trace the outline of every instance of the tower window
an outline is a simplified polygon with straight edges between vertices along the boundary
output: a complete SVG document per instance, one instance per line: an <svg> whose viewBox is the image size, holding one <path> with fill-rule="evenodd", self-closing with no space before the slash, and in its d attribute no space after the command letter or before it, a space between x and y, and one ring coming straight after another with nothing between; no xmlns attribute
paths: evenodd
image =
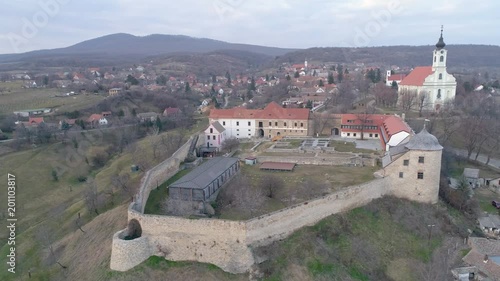
<svg viewBox="0 0 500 281"><path fill-rule="evenodd" d="M239 122L236 122L236 125L239 126Z"/></svg>
<svg viewBox="0 0 500 281"><path fill-rule="evenodd" d="M424 173L422 172L418 172L417 175L417 179L423 179L424 177Z"/></svg>
<svg viewBox="0 0 500 281"><path fill-rule="evenodd" d="M441 89L438 89L437 98L437 99L441 99Z"/></svg>
<svg viewBox="0 0 500 281"><path fill-rule="evenodd" d="M248 125L249 126L251 126L251 122L249 120Z"/></svg>
<svg viewBox="0 0 500 281"><path fill-rule="evenodd" d="M224 120L223 123L224 127L226 124L226 122Z"/></svg>
<svg viewBox="0 0 500 281"><path fill-rule="evenodd" d="M404 174L403 172L399 172L399 178L403 178Z"/></svg>
<svg viewBox="0 0 500 281"><path fill-rule="evenodd" d="M440 56L440 62L444 62L444 56Z"/></svg>
<svg viewBox="0 0 500 281"><path fill-rule="evenodd" d="M403 160L403 165L405 166L409 166L409 160Z"/></svg>
<svg viewBox="0 0 500 281"><path fill-rule="evenodd" d="M439 75L439 80L442 80L443 76L441 72Z"/></svg>
<svg viewBox="0 0 500 281"><path fill-rule="evenodd" d="M421 155L418 159L418 163L424 163L424 157L422 156Z"/></svg>

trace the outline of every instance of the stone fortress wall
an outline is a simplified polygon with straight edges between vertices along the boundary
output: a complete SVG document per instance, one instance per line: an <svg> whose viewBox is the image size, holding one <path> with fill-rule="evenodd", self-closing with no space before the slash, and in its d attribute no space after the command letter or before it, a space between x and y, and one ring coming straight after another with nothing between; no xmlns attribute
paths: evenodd
<svg viewBox="0 0 500 281"><path fill-rule="evenodd" d="M252 251L252 247L265 245L286 237L304 226L313 225L327 216L365 205L374 199L389 195L430 203L437 201L441 151L410 151L380 172L383 177L361 185L347 187L337 192L246 221L232 221L216 219L192 219L169 216L144 214L144 205L151 190L171 176L179 169L178 165L189 151L190 140L168 159L147 173L142 182L137 200L128 207L128 219L137 219L143 228L142 237L129 241L125 241L121 239L125 230L118 231L113 237L112 251L110 267L114 270L125 271L134 267L153 255L162 256L169 260L180 261L188 260L214 264L227 272L236 273L247 272L255 262ZM416 172L424 170L424 180L417 180ZM410 166L404 166L397 161L410 160ZM425 164L418 163L418 156L425 156ZM399 178L400 169L405 169L406 177Z"/></svg>

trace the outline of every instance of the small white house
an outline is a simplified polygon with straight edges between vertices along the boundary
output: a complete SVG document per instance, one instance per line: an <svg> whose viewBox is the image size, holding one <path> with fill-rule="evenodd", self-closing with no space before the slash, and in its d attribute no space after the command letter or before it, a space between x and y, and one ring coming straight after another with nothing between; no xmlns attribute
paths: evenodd
<svg viewBox="0 0 500 281"><path fill-rule="evenodd" d="M207 147L213 147L220 148L223 142L225 141L226 137L226 131L224 127L217 121L211 123L205 131L206 139L206 143Z"/></svg>

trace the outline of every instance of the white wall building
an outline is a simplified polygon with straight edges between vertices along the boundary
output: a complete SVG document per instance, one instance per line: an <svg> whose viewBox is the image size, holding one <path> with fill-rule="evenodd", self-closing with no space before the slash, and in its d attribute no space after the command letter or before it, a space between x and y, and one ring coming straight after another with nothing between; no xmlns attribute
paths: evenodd
<svg viewBox="0 0 500 281"><path fill-rule="evenodd" d="M211 123L205 131L206 140L205 142L207 147L213 147L220 148L222 144L226 139L226 130L218 121Z"/></svg>

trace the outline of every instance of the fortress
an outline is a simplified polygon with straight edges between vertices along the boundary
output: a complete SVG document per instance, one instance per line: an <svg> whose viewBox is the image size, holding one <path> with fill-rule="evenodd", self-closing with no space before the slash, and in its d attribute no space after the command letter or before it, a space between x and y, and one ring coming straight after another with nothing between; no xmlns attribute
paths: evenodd
<svg viewBox="0 0 500 281"><path fill-rule="evenodd" d="M361 185L347 187L337 192L252 219L244 221L234 221L215 219L192 219L170 216L144 214L144 208L150 191L177 173L180 164L187 156L194 142L200 140L193 137L174 153L171 157L147 172L141 182L140 189L134 201L128 208L128 219L138 219L142 228L142 236L133 240L123 240L126 230L117 231L113 236L110 268L119 271L126 271L141 263L153 255L160 256L173 261L194 261L213 264L228 272L235 273L243 273L249 271L256 262L252 249L284 238L300 228L314 224L328 216L362 206L375 199L388 195L424 203L436 203L438 199L442 147L434 136L427 132L425 128L406 142L390 148L382 159L382 169L375 173L376 179Z"/></svg>

